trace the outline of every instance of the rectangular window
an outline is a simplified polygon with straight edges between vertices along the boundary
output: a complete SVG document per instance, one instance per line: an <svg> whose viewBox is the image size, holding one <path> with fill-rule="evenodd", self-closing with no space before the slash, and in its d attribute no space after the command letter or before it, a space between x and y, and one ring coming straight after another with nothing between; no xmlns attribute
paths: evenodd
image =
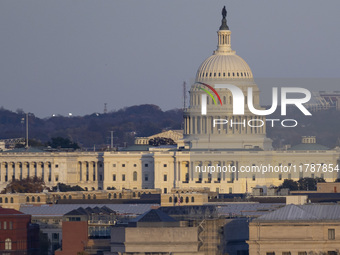
<svg viewBox="0 0 340 255"><path fill-rule="evenodd" d="M136 164L132 165L135 167L138 165Z"/></svg>
<svg viewBox="0 0 340 255"><path fill-rule="evenodd" d="M338 255L338 252L336 251L327 251L327 255Z"/></svg>
<svg viewBox="0 0 340 255"><path fill-rule="evenodd" d="M148 167L148 164L145 164L145 167Z"/></svg>
<svg viewBox="0 0 340 255"><path fill-rule="evenodd" d="M167 167L167 164L162 165L165 167Z"/></svg>
<svg viewBox="0 0 340 255"><path fill-rule="evenodd" d="M279 180L282 180L282 174L279 174Z"/></svg>
<svg viewBox="0 0 340 255"><path fill-rule="evenodd" d="M8 222L4 221L3 228L5 231L7 228L7 223Z"/></svg>
<svg viewBox="0 0 340 255"><path fill-rule="evenodd" d="M113 164L113 167L116 167L116 164Z"/></svg>
<svg viewBox="0 0 340 255"><path fill-rule="evenodd" d="M13 223L11 222L9 222L9 229L12 230L13 228Z"/></svg>
<svg viewBox="0 0 340 255"><path fill-rule="evenodd" d="M122 174L122 181L125 181L125 174Z"/></svg>
<svg viewBox="0 0 340 255"><path fill-rule="evenodd" d="M125 167L125 164L122 164L122 167Z"/></svg>
<svg viewBox="0 0 340 255"><path fill-rule="evenodd" d="M59 240L59 233L53 233L52 236L52 240Z"/></svg>
<svg viewBox="0 0 340 255"><path fill-rule="evenodd" d="M164 181L167 181L167 175L165 173L164 177Z"/></svg>
<svg viewBox="0 0 340 255"><path fill-rule="evenodd" d="M113 181L116 181L116 174L113 174Z"/></svg>
<svg viewBox="0 0 340 255"><path fill-rule="evenodd" d="M331 240L335 240L335 229L328 229L328 239Z"/></svg>
<svg viewBox="0 0 340 255"><path fill-rule="evenodd" d="M56 163L55 168L58 168L58 164L57 165Z"/></svg>
<svg viewBox="0 0 340 255"><path fill-rule="evenodd" d="M145 174L145 181L148 181L148 174Z"/></svg>
<svg viewBox="0 0 340 255"><path fill-rule="evenodd" d="M256 179L255 175L252 175L252 180L255 181Z"/></svg>
<svg viewBox="0 0 340 255"><path fill-rule="evenodd" d="M164 192L166 195L167 191L167 188L164 188Z"/></svg>

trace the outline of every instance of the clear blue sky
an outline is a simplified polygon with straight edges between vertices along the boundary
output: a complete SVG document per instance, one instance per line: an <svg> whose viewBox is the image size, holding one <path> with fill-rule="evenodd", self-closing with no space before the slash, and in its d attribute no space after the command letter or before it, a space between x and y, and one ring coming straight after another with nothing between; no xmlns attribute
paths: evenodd
<svg viewBox="0 0 340 255"><path fill-rule="evenodd" d="M66 0L50 1L2 0L0 6L0 106L14 111L19 108L42 117L58 114L65 115L69 112L78 115L90 114L94 112L103 112L104 103L108 103L108 110L118 109L125 106L148 103L158 105L163 109L181 108L182 104L182 84L184 80L190 85L201 62L210 55L217 45L216 32L220 24L222 6L226 5L228 13L228 24L232 32L232 48L249 63L255 77L310 77L339 77L340 56L339 43L340 1L289 0L281 1L259 0L233 1L179 0L158 1ZM317 90L327 90L323 86L311 88Z"/></svg>

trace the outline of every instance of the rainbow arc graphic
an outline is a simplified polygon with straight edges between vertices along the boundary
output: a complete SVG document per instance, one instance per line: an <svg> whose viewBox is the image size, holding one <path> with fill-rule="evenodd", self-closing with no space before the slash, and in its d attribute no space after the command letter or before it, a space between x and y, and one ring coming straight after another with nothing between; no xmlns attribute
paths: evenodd
<svg viewBox="0 0 340 255"><path fill-rule="evenodd" d="M212 99L215 105L217 105L216 99L215 98L212 93L207 89L209 89L216 95L222 107L222 105L223 105L220 97L216 90L211 86L205 83L200 82L196 82L199 84L204 86L203 88L201 87L198 88L205 92L206 92L206 94L202 94L201 97L201 113L202 115L206 115L207 111L207 95L209 95Z"/></svg>
<svg viewBox="0 0 340 255"><path fill-rule="evenodd" d="M220 97L216 90L211 86L205 83L199 82L197 82L197 83L202 85L210 89L217 97L221 105L223 105ZM200 89L207 93L212 99L215 105L217 105L217 103L214 97L211 92L204 88L200 87Z"/></svg>

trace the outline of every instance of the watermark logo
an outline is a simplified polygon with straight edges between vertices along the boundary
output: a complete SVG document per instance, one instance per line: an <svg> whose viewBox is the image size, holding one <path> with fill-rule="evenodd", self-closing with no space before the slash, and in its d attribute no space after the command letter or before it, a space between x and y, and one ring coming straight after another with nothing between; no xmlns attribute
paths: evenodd
<svg viewBox="0 0 340 255"><path fill-rule="evenodd" d="M311 98L311 94L309 90L303 88L295 87L282 87L280 101L281 99L281 115L284 116L286 115L286 111L287 105L295 105L303 114L307 116L312 114L305 108L303 104L308 102ZM215 84L215 88L219 89L220 88L227 89L231 92L232 96L233 111L233 115L244 115L245 101L245 97L243 91L238 87L234 85L228 84ZM264 116L269 115L275 112L277 108L278 104L278 88L274 87L272 90L272 104L270 108L265 110L261 110L255 109L253 99L253 88L248 86L247 91L247 104L248 108L253 115ZM211 97L215 105L218 105L214 97L211 92L206 89L210 89L217 97L219 101L221 106L223 105L220 96L217 92L212 86L201 82L197 82L207 88L204 88L200 87L200 89L207 93L201 95L201 114L206 116L207 112L207 95ZM305 96L301 98L287 98L287 95L292 93L297 94L301 94Z"/></svg>

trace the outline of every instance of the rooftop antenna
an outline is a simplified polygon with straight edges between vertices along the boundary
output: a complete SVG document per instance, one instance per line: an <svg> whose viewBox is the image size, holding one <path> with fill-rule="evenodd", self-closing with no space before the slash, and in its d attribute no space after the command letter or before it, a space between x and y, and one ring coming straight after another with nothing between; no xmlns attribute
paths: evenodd
<svg viewBox="0 0 340 255"><path fill-rule="evenodd" d="M187 94L186 89L186 83L184 80L183 85L183 106L184 108L182 109L186 109Z"/></svg>
<svg viewBox="0 0 340 255"><path fill-rule="evenodd" d="M107 103L104 103L104 114L108 113L107 112Z"/></svg>
<svg viewBox="0 0 340 255"><path fill-rule="evenodd" d="M30 148L29 147L28 140L28 113L26 113L26 149Z"/></svg>
<svg viewBox="0 0 340 255"><path fill-rule="evenodd" d="M110 131L111 135L111 144L110 148L113 149L113 132L115 131Z"/></svg>

